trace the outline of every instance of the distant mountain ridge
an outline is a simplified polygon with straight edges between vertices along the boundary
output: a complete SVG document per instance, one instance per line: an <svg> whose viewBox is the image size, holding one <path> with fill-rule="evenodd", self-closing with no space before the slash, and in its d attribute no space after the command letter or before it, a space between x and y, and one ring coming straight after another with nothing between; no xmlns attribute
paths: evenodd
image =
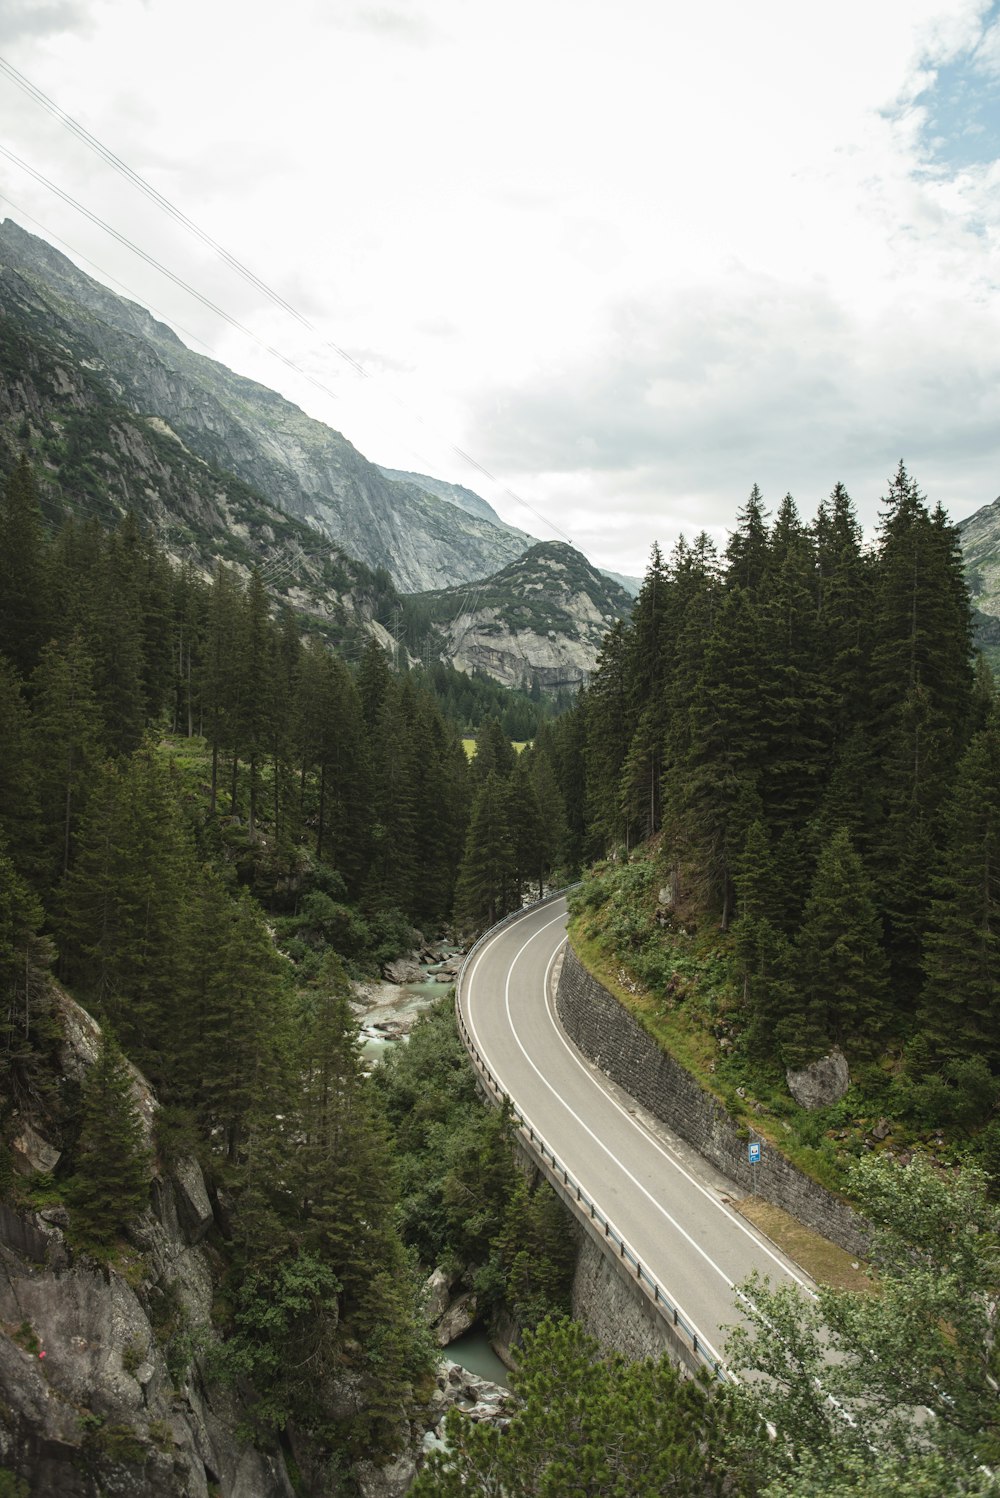
<svg viewBox="0 0 1000 1498"><path fill-rule="evenodd" d="M408 607L396 584L417 593L412 603L431 624L426 647L465 671L481 670L509 686L576 687L591 674L607 626L631 608L631 596L567 544L540 542L502 521L483 498L461 485L370 465L341 435L308 418L283 398L186 349L174 333L142 308L99 286L57 251L9 221L0 226L0 468L9 467L20 449L30 452L51 521L70 511L109 524L131 510L147 523L173 558L208 574L220 560L246 573L257 566L275 598L313 620L330 640L349 647L362 630L392 646ZM316 498L320 478L331 492L339 474L336 497ZM452 587L428 589L445 579Z"/></svg>
<svg viewBox="0 0 1000 1498"><path fill-rule="evenodd" d="M217 469L230 472L282 510L307 523L372 568L385 568L401 591L411 592L488 576L522 553L530 539L465 506L459 508L416 484L389 479L338 432L309 417L282 396L187 348L174 333L141 307L112 292L76 268L68 258L9 219L0 224L0 310L11 324L35 335L50 334L82 364L103 375L119 403L135 414L158 416L192 454Z"/></svg>

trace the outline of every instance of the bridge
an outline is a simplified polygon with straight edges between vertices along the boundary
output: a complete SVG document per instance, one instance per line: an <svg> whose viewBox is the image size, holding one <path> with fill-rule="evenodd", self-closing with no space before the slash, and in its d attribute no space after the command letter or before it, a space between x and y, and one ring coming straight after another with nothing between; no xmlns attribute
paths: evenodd
<svg viewBox="0 0 1000 1498"><path fill-rule="evenodd" d="M723 1327L740 1319L732 1289L755 1268L775 1281L790 1280L809 1292L813 1289L799 1269L730 1205L738 1189L689 1146L669 1133L582 1055L564 1033L555 1013L553 979L566 939L566 898L559 895L508 918L479 940L464 963L457 991L458 1027L485 1089L497 1103L508 1098L521 1142L582 1223L669 1331L670 1343L689 1367L704 1366L725 1378Z"/></svg>

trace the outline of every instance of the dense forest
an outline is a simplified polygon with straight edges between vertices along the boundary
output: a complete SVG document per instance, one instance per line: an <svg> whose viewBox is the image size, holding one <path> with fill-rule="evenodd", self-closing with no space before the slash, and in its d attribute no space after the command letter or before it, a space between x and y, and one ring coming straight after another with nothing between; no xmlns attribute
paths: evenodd
<svg viewBox="0 0 1000 1498"><path fill-rule="evenodd" d="M996 1211L975 1172L964 1182L864 1160L849 1184L876 1224L881 1294L862 1303L823 1291L819 1312L840 1339L836 1394L857 1419L833 1418L819 1324L801 1308L754 1286L758 1318L730 1355L753 1376L753 1398L682 1382L664 1363L626 1370L549 1312L566 1308L571 1249L561 1207L513 1166L506 1117L482 1110L446 1006L370 1078L361 1066L347 982L448 925L471 934L597 860L575 901L584 913L605 916L616 954L670 1010L696 1007L700 979L689 953L707 951L718 983L705 1022L728 1038L730 1077L773 1078L839 1044L870 1087L929 1124L968 1127L988 1143L999 1067L994 942L1000 761L992 680L971 654L969 606L953 529L899 467L874 546L865 546L848 497L839 485L808 526L786 498L772 522L754 489L722 558L704 536L653 558L631 619L610 632L595 676L568 713L536 717L533 742L519 754L510 741L523 703L439 668L396 670L374 640L349 663L270 599L259 573L173 567L137 521L45 523L31 466L21 459L6 476L0 523L0 1197L24 1207L59 1206L72 1253L109 1266L127 1260L129 1226L148 1202L152 1159L135 1114L128 1061L139 1064L158 1092L153 1141L157 1169L193 1152L213 1192L217 1343L199 1348L169 1302L160 1329L178 1377L191 1361L246 1396L258 1444L305 1432L334 1472L403 1441L399 1412L425 1388L435 1357L417 1302L421 1275L438 1262L465 1276L487 1316L502 1310L526 1328L517 1414L507 1433L457 1424L418 1481L419 1493L650 1491L768 1495L992 1492L982 1461L994 1462ZM60 1076L54 976L102 1022L101 1052L82 1087ZM25 1117L62 1151L57 1171L32 1182L14 1174L8 1143ZM898 1415L906 1402L935 1409L931 1441ZM766 1388L782 1441L765 1440L754 1402ZM471 762L459 736L480 715ZM345 1413L344 1378L358 1394Z"/></svg>
<svg viewBox="0 0 1000 1498"><path fill-rule="evenodd" d="M128 1225L148 1203L151 1158L136 1117L126 1062L135 1062L157 1090L154 1147L160 1169L193 1152L204 1166L221 1225L218 1325L224 1339L210 1370L249 1394L258 1440L281 1433L290 1418L338 1459L393 1449L400 1439L399 1412L433 1367L433 1351L418 1305L418 1284L438 1255L480 1277L483 1309L505 1303L530 1322L564 1297L563 1228L514 1170L504 1120L483 1114L448 1015L408 1062L440 1052L438 1082L414 1080L402 1058L376 1089L363 1071L347 985L453 920L473 930L544 879L558 853L558 816L541 844L531 822L539 802L558 803L548 758L532 751L516 756L497 719L487 720L473 761L419 672L395 674L375 641L352 669L285 608L274 615L260 576L218 568L210 581L172 566L131 517L108 531L92 520L46 529L30 464L22 459L9 474L0 508L0 1125L0 1196L17 1204L65 1208L73 1251L110 1264L121 1254ZM60 1076L54 976L102 1023L103 1047L82 1088ZM26 1120L62 1153L55 1175L31 1182L14 1173L9 1143ZM469 829L502 807L503 867L483 873ZM362 1391L349 1417L332 1415L334 1385L351 1373ZM181 1364L197 1353L168 1311L163 1328ZM557 1244L550 1274L543 1250L515 1263L519 1239ZM475 1182L480 1207L472 1230L459 1182ZM418 1177L420 1209L405 1203Z"/></svg>
<svg viewBox="0 0 1000 1498"><path fill-rule="evenodd" d="M789 495L771 519L755 486L720 557L706 535L678 543L668 561L655 546L632 618L611 630L591 684L551 745L569 815L568 862L613 859L584 890L584 905L605 911L608 941L669 1008L682 1008L694 951L712 949L718 1001L704 1021L731 1051L719 1054L720 1076L760 1087L840 1046L869 1090L866 1109L909 1116L929 1128L987 1123L998 1095L1000 992L997 964L1000 810L1000 747L992 673L971 648L971 614L956 534L940 507L931 508L901 463L889 486L875 541L866 546L848 494L839 484L807 525Z"/></svg>

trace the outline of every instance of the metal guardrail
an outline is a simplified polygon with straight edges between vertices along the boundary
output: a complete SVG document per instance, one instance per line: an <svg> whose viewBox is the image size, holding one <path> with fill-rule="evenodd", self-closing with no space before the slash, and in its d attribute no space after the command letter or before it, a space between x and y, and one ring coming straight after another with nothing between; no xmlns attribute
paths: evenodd
<svg viewBox="0 0 1000 1498"><path fill-rule="evenodd" d="M589 1197L495 1076L468 1029L462 1007L462 995L467 969L477 953L499 930L513 923L528 911L537 909L559 898L567 892L562 890L518 910L498 921L478 938L463 961L456 984L456 1013L459 1032L466 1049L489 1094L500 1104L507 1103L511 1116L515 1119L521 1140L584 1223L594 1229L603 1229L594 1235L617 1248L617 1258L632 1268L634 1280L667 1325L687 1343L699 1361L715 1376L724 1381L731 1377L723 1365L709 1353L696 1331L631 1249L607 1216Z"/></svg>

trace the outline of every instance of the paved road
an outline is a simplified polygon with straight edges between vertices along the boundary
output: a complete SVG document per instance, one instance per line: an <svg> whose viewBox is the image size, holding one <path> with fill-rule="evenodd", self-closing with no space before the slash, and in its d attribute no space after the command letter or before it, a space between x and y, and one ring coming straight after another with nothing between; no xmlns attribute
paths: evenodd
<svg viewBox="0 0 1000 1498"><path fill-rule="evenodd" d="M566 907L562 899L530 911L492 935L474 954L466 970L460 998L466 1025L482 1057L526 1118L615 1227L638 1260L647 1267L717 1360L723 1355L724 1327L737 1319L731 1287L756 1267L777 1282L787 1277L811 1289L803 1274L725 1203L741 1193L698 1154L670 1134L581 1056L555 1019L550 980L565 941Z"/></svg>

